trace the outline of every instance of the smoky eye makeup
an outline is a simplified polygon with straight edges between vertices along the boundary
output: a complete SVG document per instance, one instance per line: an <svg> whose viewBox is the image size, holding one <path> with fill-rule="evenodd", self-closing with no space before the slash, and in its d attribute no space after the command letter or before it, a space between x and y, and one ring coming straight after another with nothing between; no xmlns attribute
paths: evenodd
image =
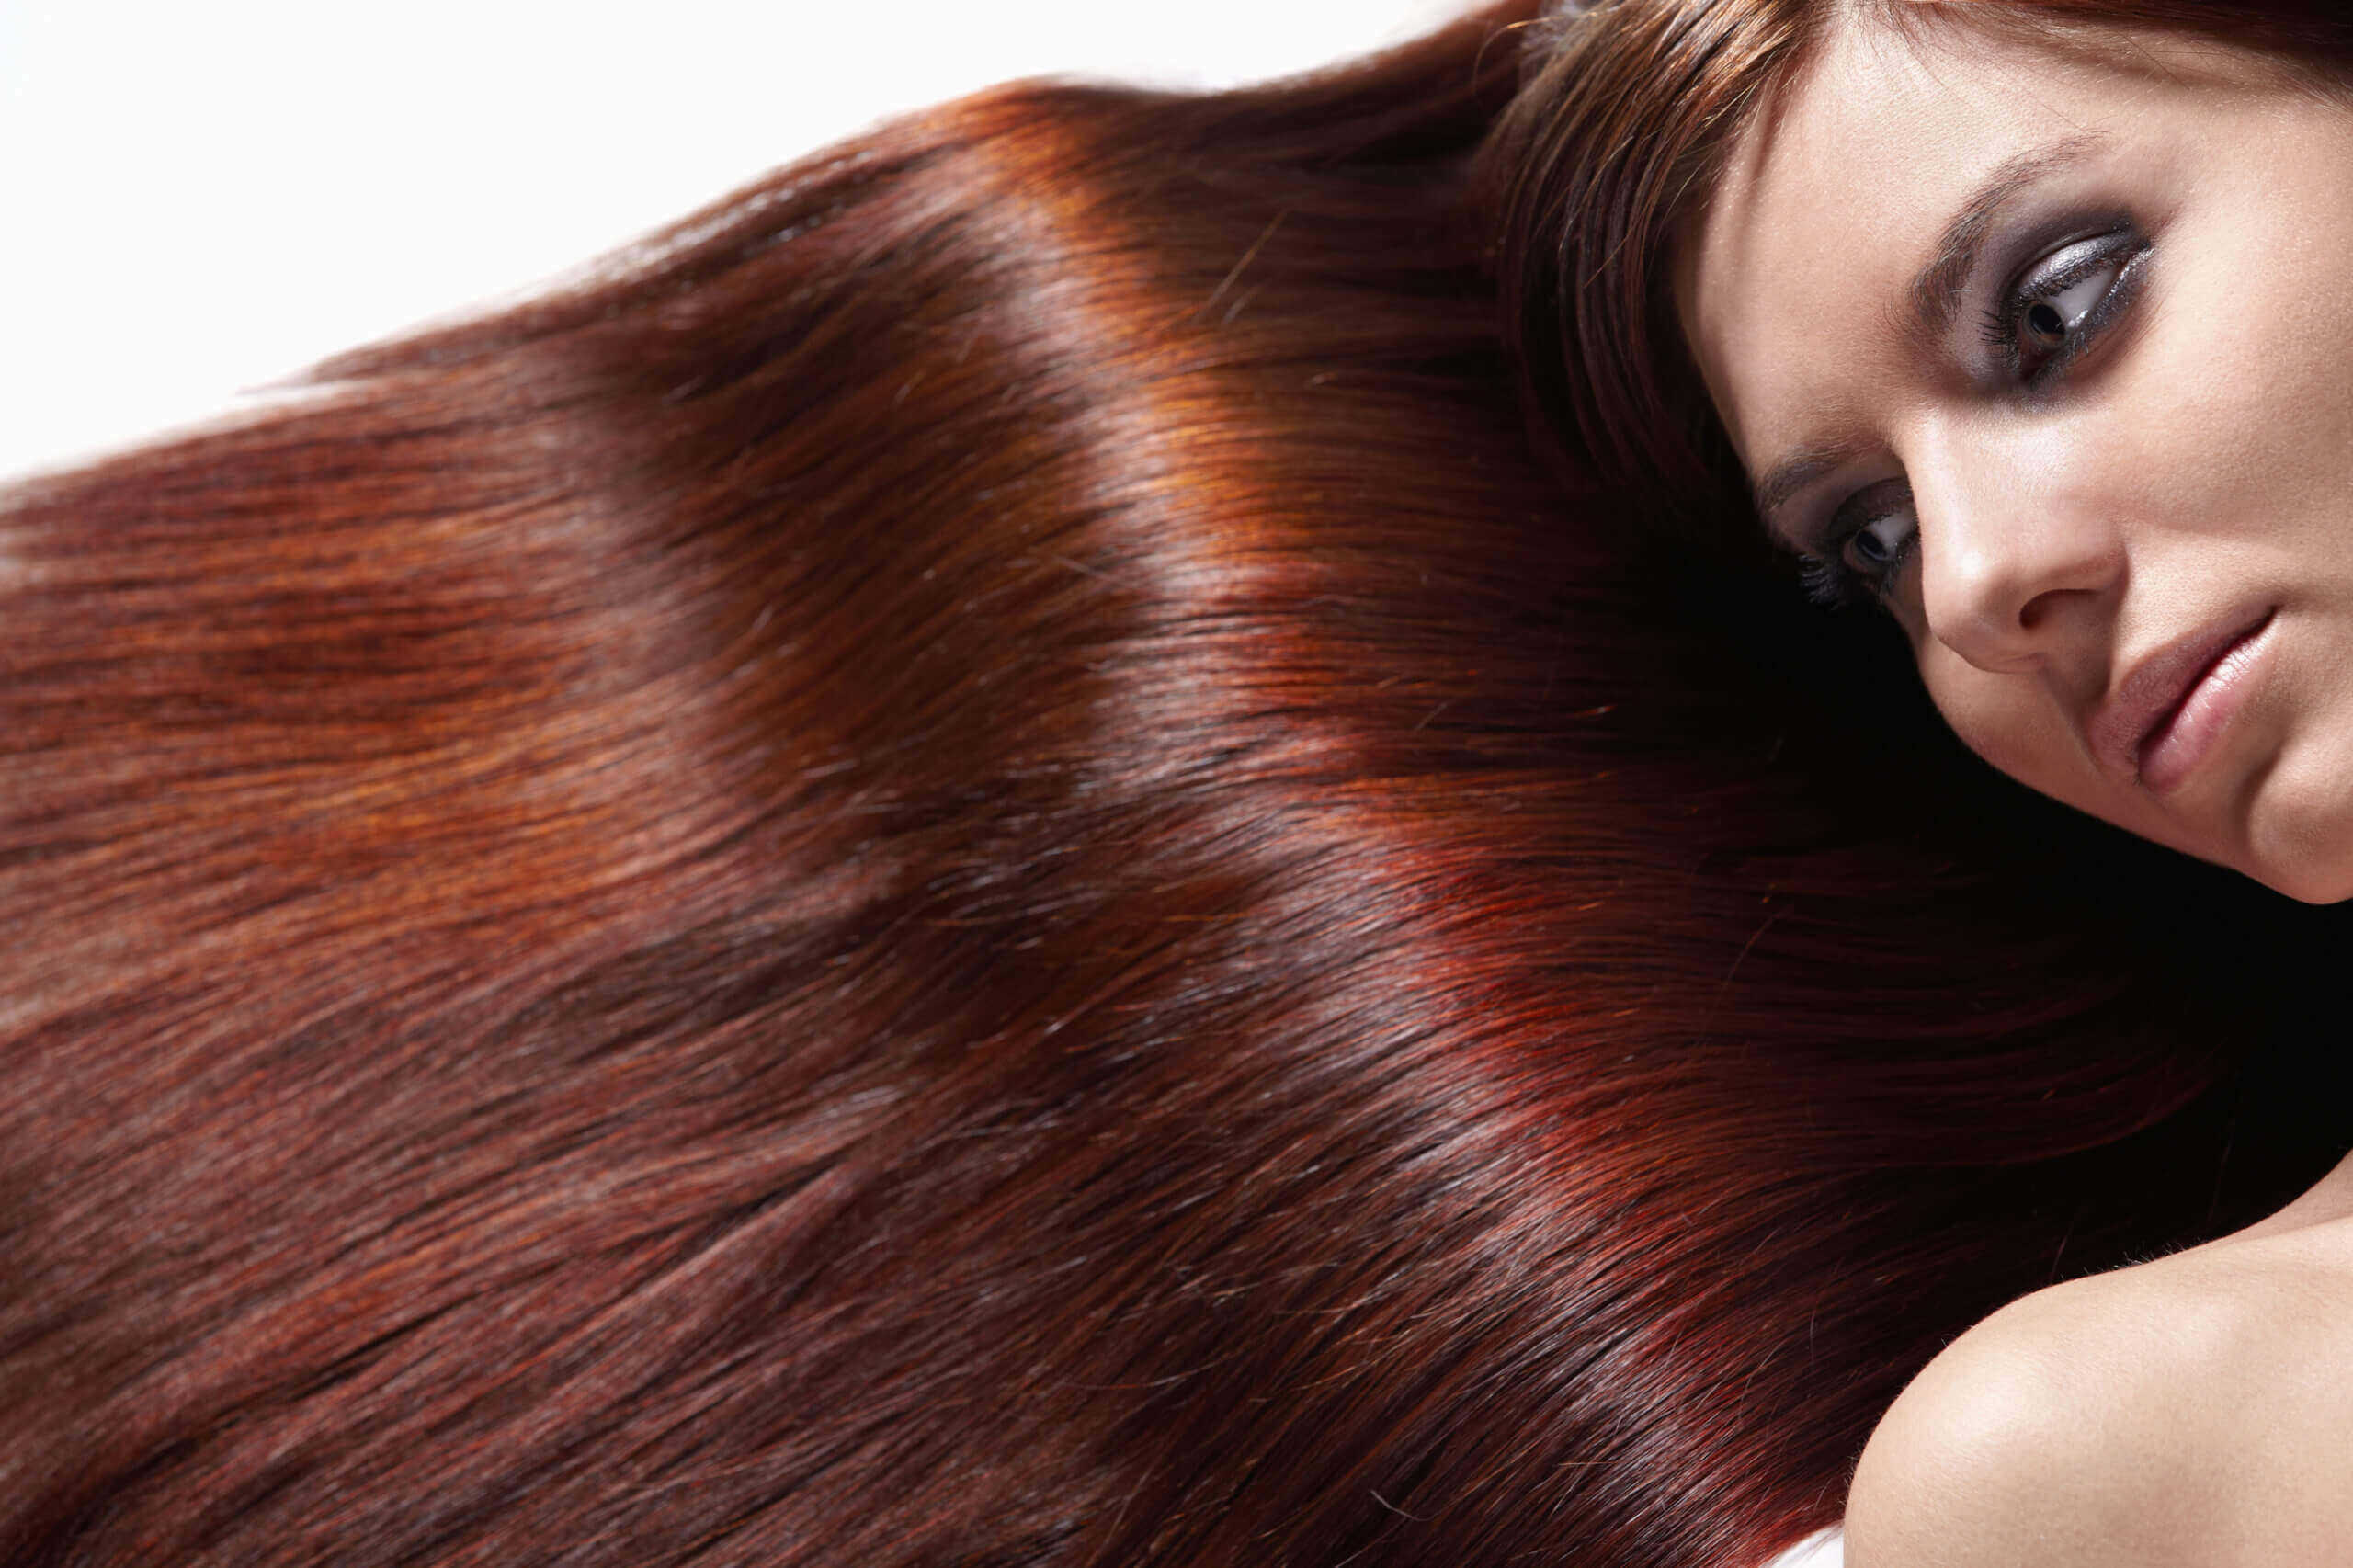
<svg viewBox="0 0 2353 1568"><path fill-rule="evenodd" d="M1898 477L1866 485L1843 500L1799 554L1801 582L1810 600L1829 607L1884 604L1916 551L1917 531L1909 483Z"/></svg>
<svg viewBox="0 0 2353 1568"><path fill-rule="evenodd" d="M1998 379L2030 391L2041 391L2058 381L2072 364L2098 346L2109 328L2131 308L2142 289L2154 248L2140 224L2128 216L2110 211L2092 219L2062 220L2029 232L2011 250L2013 256L1981 315L1979 336Z"/></svg>
<svg viewBox="0 0 2353 1568"><path fill-rule="evenodd" d="M2112 208L2087 213L2076 209L2029 225L2008 244L1989 247L1998 258L1982 270L1996 281L1972 289L1983 299L1978 333L1981 374L1991 383L2034 396L2058 388L2079 360L2099 349L2139 299L2155 247L2140 222ZM1802 584L1811 600L1829 606L1887 605L1917 551L1918 528L1908 484L1898 477L1855 488L1795 540Z"/></svg>

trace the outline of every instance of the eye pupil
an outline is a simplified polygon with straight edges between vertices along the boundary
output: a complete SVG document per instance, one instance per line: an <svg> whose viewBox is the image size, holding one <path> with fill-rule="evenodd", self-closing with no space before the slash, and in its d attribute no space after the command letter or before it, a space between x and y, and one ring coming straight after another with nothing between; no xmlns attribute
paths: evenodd
<svg viewBox="0 0 2353 1568"><path fill-rule="evenodd" d="M1864 563L1874 565L1883 563L1890 555L1886 542L1876 532L1866 530L1855 536L1852 548Z"/></svg>
<svg viewBox="0 0 2353 1568"><path fill-rule="evenodd" d="M2063 339L2066 331L2066 322L2056 308L2048 302L2037 302L2028 309L2026 319L2029 332L2046 347L2054 346Z"/></svg>

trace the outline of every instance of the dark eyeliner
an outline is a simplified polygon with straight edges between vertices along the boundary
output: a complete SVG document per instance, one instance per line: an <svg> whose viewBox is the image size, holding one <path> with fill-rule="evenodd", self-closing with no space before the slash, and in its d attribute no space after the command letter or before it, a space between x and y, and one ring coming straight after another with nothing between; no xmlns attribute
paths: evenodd
<svg viewBox="0 0 2353 1568"><path fill-rule="evenodd" d="M2006 373L2031 390L2040 390L2100 340L2107 327L2134 301L2154 247L2132 222L2111 220L2103 226L2076 229L2072 236L2034 245L2034 258L2011 274L1981 322L1981 335L1997 354ZM2018 331L2021 319L2033 306L2107 268L2117 274L2097 302L2069 325L2069 340L2039 365L2028 366ZM2093 242L2104 242L2079 259L2053 272L2048 266L2059 254Z"/></svg>
<svg viewBox="0 0 2353 1568"><path fill-rule="evenodd" d="M2017 246L2026 258L2015 266L1984 312L1979 331L2009 382L2040 392L2104 341L2109 328L2138 301L2154 247L2137 222L2112 210L2088 222L2080 210L2032 232ZM1860 572L1847 561L1848 546L1859 534L1889 515L1889 507L1872 504L1883 488L1873 484L1849 496L1834 511L1813 545L1799 554L1801 585L1813 603L1832 607L1886 603L1918 551L1917 522L1901 548L1874 572ZM2020 328L2029 312L2107 271L2114 274L2093 304L2064 324L2064 339L2040 361L2029 364ZM2061 262L2070 250L2082 254Z"/></svg>
<svg viewBox="0 0 2353 1568"><path fill-rule="evenodd" d="M1909 540L1874 574L1860 573L1846 562L1847 548L1859 534L1910 503L1909 488L1902 481L1890 480L1863 487L1841 503L1824 528L1818 545L1800 555L1800 582L1811 601L1827 607L1883 604L1917 551L1916 522Z"/></svg>

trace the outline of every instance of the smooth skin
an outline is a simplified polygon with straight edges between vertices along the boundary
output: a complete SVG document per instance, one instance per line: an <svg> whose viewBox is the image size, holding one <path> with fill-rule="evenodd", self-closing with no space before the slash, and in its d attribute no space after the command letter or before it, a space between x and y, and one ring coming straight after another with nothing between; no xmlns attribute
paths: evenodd
<svg viewBox="0 0 2353 1568"><path fill-rule="evenodd" d="M2002 771L2092 814L2314 902L2353 898L2353 104L2260 58L2177 38L2104 32L2072 48L2033 42L1938 8L1918 27L1849 20L1807 73L1751 123L1683 254L1678 290L1687 335L1738 452L1759 478L1820 459L1768 515L1768 527L1801 553L1859 561L1896 554L1884 601L1910 636L1928 690L1959 735ZM2165 686L2164 664L2261 624L2221 684L2182 714L2194 744L2136 748L2165 707L2133 687ZM1930 278L1956 219L2005 171L1967 269ZM2058 323L2063 352L2003 345ZM1951 317L1930 331L1918 319L1923 282ZM2057 264L2056 286L2023 301L2016 290Z"/></svg>
<svg viewBox="0 0 2353 1568"><path fill-rule="evenodd" d="M2253 1228L2161 1260L2036 1292L1999 1312L1950 1346L1908 1387L1871 1435L1850 1490L1846 1520L1846 1568L2339 1568L2353 1558L2353 1168L2342 1166L2292 1206Z"/></svg>
<svg viewBox="0 0 2353 1568"><path fill-rule="evenodd" d="M2353 897L2353 97L2258 57L2178 37L2104 31L2036 42L1938 6L1900 28L1858 10L1735 141L1723 183L1684 231L1677 285L1684 330L1773 530L1830 596L1881 604L1908 634L1928 691L1961 737L2004 772L2095 815L2314 902ZM2353 1562L2353 1161L2277 1217L2203 1248L2030 1295L1962 1336L1910 1387L1872 1436L1848 1499L1848 1568L2281 1568Z"/></svg>

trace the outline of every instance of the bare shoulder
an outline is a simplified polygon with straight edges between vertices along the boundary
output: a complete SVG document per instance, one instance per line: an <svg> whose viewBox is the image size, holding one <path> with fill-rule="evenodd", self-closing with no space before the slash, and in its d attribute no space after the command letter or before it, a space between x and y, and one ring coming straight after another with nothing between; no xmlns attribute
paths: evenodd
<svg viewBox="0 0 2353 1568"><path fill-rule="evenodd" d="M2038 1292L2006 1307L1954 1343L1904 1392L1870 1438L1850 1492L1847 1525L1848 1568L2298 1568L2353 1562L2353 1224L2339 1223L2257 1239L2220 1243L2146 1265Z"/></svg>

